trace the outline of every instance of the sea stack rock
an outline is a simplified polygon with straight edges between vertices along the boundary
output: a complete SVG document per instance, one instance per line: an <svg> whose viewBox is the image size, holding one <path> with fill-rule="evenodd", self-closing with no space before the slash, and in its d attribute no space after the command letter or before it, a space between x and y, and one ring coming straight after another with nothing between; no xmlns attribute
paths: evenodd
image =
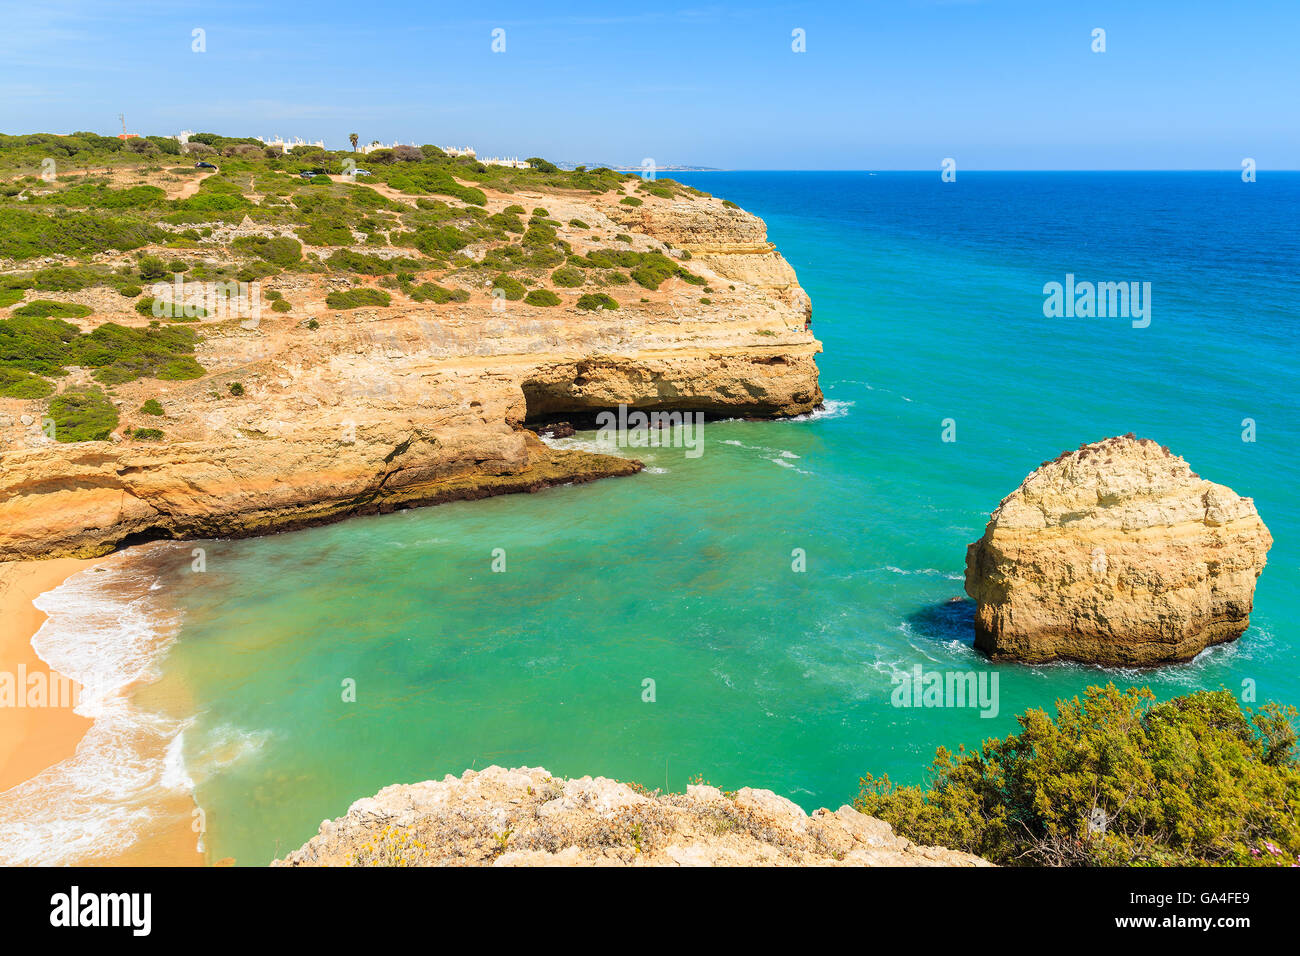
<svg viewBox="0 0 1300 956"><path fill-rule="evenodd" d="M1148 665L1187 660L1208 646L1236 639L1248 625L1256 583L1273 540L1250 499L1196 475L1184 460L1153 441L1128 435L1084 445L1038 467L993 513L982 538L967 547L965 590L977 603L975 645L994 658L1038 662L1063 659L1112 665Z"/></svg>

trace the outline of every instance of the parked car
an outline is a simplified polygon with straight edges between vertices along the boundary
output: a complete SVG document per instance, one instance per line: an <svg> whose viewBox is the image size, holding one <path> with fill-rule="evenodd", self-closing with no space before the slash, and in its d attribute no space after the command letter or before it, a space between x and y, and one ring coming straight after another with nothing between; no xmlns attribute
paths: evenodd
<svg viewBox="0 0 1300 956"><path fill-rule="evenodd" d="M369 170L361 169L357 169L353 171L355 176L368 176L372 175Z"/></svg>
<svg viewBox="0 0 1300 956"><path fill-rule="evenodd" d="M200 161L195 164L195 168L202 169L207 169L216 170L217 166L211 163L204 161Z"/></svg>

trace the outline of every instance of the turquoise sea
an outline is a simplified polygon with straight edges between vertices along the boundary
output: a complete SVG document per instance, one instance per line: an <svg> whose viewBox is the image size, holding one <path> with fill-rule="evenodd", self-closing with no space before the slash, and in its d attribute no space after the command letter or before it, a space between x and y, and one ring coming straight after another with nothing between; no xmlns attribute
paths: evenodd
<svg viewBox="0 0 1300 956"><path fill-rule="evenodd" d="M190 545L165 545L140 566L158 579L143 599L170 609L174 638L132 703L177 731L166 780L190 786L205 818L208 856L261 865L310 838L320 823L382 787L491 765L542 765L558 776L605 775L678 790L698 774L719 787L769 787L811 809L850 801L864 772L919 783L935 750L1014 731L1016 714L1106 681L1149 685L1161 696L1253 682L1259 699L1300 704L1300 533L1296 338L1300 266L1300 174L1263 174L1251 185L1228 173L964 173L947 185L934 173L695 172L678 177L760 215L812 298L826 410L799 421L708 423L702 457L664 448L641 454L650 471L632 478L388 515L255 540L206 543L206 574L190 572ZM1169 446L1203 476L1252 496L1275 538L1246 635L1187 664L1142 673L1071 665L991 665L972 649L971 604L961 600L965 546L980 536L990 511L1039 463L1081 443L1131 431ZM1070 273L1079 280L1151 282L1151 325L1135 329L1128 319L1043 318L1043 286ZM922 709L891 706L892 676L914 668L998 674L997 716L972 708ZM492 572L493 549L505 549L506 572ZM941 441L944 419L955 421L956 442ZM791 570L795 548L806 553L806 571ZM1244 418L1255 421L1256 441L1243 441Z"/></svg>

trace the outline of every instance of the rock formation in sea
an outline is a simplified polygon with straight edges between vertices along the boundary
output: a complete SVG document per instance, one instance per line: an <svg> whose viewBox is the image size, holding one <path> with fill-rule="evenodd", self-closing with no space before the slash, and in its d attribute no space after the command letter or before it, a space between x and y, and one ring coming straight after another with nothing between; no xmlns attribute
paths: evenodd
<svg viewBox="0 0 1300 956"><path fill-rule="evenodd" d="M744 788L729 794L707 785L691 785L685 794L662 794L602 777L554 778L543 768L492 768L410 785L392 785L353 804L345 817L323 821L317 836L273 866L397 865L602 866L762 865L891 866L989 866L985 860L963 852L917 845L894 834L889 824L845 806L834 812L822 808L809 815L794 803L769 791Z"/></svg>
<svg viewBox="0 0 1300 956"><path fill-rule="evenodd" d="M638 409L766 418L807 413L822 402L814 356L822 349L807 327L810 306L790 266L767 240L762 220L717 198L683 192L670 199L646 193L637 208L621 201L640 179L607 193L488 192L487 213L543 202L559 236L576 254L603 247L669 255L689 268L696 285L674 278L653 289L607 277L605 289L620 308L584 310L568 299L550 308L494 297L481 278L465 300L431 306L396 301L390 306L339 311L323 302L328 292L349 287L353 280L329 274L286 272L274 279L275 291L295 303L292 315L265 310L258 322L200 320L197 359L208 374L193 381L138 380L115 386L113 398L126 419L110 440L60 444L43 433L41 401L0 400L0 560L104 554L125 543L149 539L250 535L299 527L346 516L631 474L641 469L634 459L552 448L537 439L530 426L562 419L575 422L623 404ZM64 296L94 310L81 324L88 329L106 321L142 326L147 322L119 295L101 288ZM248 221L229 235L275 237L283 228ZM157 426L166 441L132 440L129 425ZM160 398L166 416L143 419L133 410ZM109 254L96 259L116 268L135 259ZM386 189L385 197L414 206L417 199ZM227 247L204 248L205 254L238 258Z"/></svg>
<svg viewBox="0 0 1300 956"><path fill-rule="evenodd" d="M1196 475L1185 461L1154 441L1129 435L1084 445L1040 466L994 511L982 538L967 547L965 590L977 603L975 645L995 658L1039 662L1060 658L1111 665L1151 665L1190 659L1206 647L1236 639L1248 626L1256 583L1273 540L1250 499Z"/></svg>

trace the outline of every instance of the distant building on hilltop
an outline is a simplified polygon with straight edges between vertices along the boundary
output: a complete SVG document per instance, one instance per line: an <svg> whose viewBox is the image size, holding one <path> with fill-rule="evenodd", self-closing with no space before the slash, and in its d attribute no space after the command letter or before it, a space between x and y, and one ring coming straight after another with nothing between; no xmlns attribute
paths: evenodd
<svg viewBox="0 0 1300 956"><path fill-rule="evenodd" d="M312 146L324 149L323 141L308 142L296 136L291 142L277 136L272 139L261 137L253 137L267 146L274 147L279 147L282 151L287 152L293 148L299 146Z"/></svg>
<svg viewBox="0 0 1300 956"><path fill-rule="evenodd" d="M479 161L485 165L502 166L517 169L526 169L530 168L530 164L517 158L501 158L494 157L479 159Z"/></svg>

